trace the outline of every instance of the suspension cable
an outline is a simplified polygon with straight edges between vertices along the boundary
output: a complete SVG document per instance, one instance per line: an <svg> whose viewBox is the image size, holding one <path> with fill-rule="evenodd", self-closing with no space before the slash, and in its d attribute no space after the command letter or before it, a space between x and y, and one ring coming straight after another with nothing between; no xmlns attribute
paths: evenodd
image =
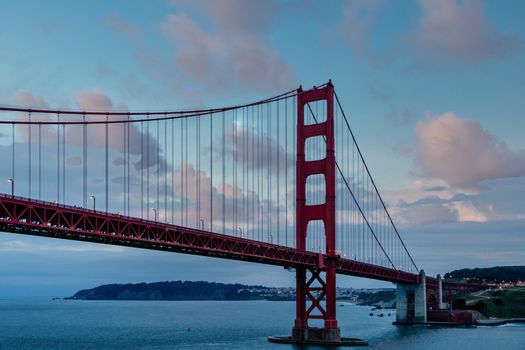
<svg viewBox="0 0 525 350"><path fill-rule="evenodd" d="M416 271L420 271L419 270L407 248L397 229L397 228L392 219L382 198L373 179L359 147L356 140L354 135L350 127L348 120L339 100L337 93L336 93L334 89L334 94L337 103L340 109L346 125L351 135L353 141L356 146L356 149L363 163L367 173L369 177L384 210L397 236L409 258L413 266L415 267Z"/></svg>

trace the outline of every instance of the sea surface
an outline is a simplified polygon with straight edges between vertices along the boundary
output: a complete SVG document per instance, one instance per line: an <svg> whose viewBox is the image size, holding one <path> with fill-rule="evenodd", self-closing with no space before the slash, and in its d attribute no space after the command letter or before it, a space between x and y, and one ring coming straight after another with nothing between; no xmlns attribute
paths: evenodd
<svg viewBox="0 0 525 350"><path fill-rule="evenodd" d="M0 349L80 349L88 350L117 349L163 349L250 349L301 349L290 345L272 344L267 341L268 335L289 335L294 317L294 302L244 301L82 301L52 300L48 298L32 298L16 299L2 298L0 302ZM337 312L342 334L347 337L356 337L369 339L369 349L437 350L448 349L469 350L474 349L525 350L525 325L510 325L495 327L457 328L401 327L392 326L394 315L389 310L373 311L368 307L338 303ZM323 349L320 347L308 347L308 349ZM378 317L378 313L384 313L384 317Z"/></svg>

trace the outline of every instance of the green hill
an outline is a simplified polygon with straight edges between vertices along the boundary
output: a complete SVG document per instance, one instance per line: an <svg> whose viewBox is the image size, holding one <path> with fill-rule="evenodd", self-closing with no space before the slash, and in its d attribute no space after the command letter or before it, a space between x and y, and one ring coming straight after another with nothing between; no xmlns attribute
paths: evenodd
<svg viewBox="0 0 525 350"><path fill-rule="evenodd" d="M478 295L469 296L457 298L453 301L453 305L454 309L465 309L476 310L489 317L504 318L504 319L513 318L525 318L525 287L511 287L498 290L492 290L484 292Z"/></svg>

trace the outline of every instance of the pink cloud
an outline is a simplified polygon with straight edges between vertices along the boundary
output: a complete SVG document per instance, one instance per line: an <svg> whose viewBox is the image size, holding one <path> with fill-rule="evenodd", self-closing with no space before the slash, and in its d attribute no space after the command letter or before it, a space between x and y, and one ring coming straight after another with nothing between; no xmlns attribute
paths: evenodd
<svg viewBox="0 0 525 350"><path fill-rule="evenodd" d="M41 108L45 108L49 107L49 106L43 97L38 95L33 94L28 91L24 90L20 90L15 93L15 100L18 105L21 105L27 107Z"/></svg>
<svg viewBox="0 0 525 350"><path fill-rule="evenodd" d="M168 183L173 183L174 187L175 197L170 199L178 203L175 215L176 218L180 218L182 214L188 217L188 226L201 227L200 219L204 220L205 229L209 229L213 214L213 221L214 231L218 232L222 228L223 208L224 203L224 213L225 227L229 230L237 230L235 223L245 231L257 229L258 211L251 208L260 208L261 214L261 228L267 228L269 215L273 218L272 228L276 228L277 217L279 217L281 225L284 225L287 219L283 209L279 210L275 202L261 197L256 193L252 191L245 192L240 188L226 182L224 186L216 181L212 185L210 176L203 171L197 169L190 163L182 163L175 172L169 174ZM180 207L182 199L186 206L183 212ZM161 212L161 218L167 213ZM171 211L167 214L169 219L171 215ZM171 194L171 186L167 192ZM199 210L196 206L200 203ZM181 181L184 176L184 182Z"/></svg>
<svg viewBox="0 0 525 350"><path fill-rule="evenodd" d="M166 162L162 154L162 150L158 142L152 135L140 130L138 124L129 124L130 149L126 149L124 142L127 132L125 124L109 124L108 129L108 144L109 148L120 153L128 152L141 158L134 164L136 169L143 167L149 167L157 165L157 154L159 154L159 164L162 171ZM121 104L115 106L111 99L98 88L91 91L77 91L76 96L76 103L79 109L87 111L127 111L127 105ZM35 95L27 91L18 91L15 96L16 104L23 106L47 108L50 106L42 96ZM106 146L105 127L102 123L88 126L88 147L96 147L100 148ZM66 130L65 141L69 144L81 146L83 142L83 129L79 126L67 126ZM41 129L42 143L55 145L57 137L57 127L45 124ZM33 120L56 121L58 116L53 115L33 114ZM27 140L30 130L26 127L17 127L17 133ZM106 120L105 116L88 115L89 120ZM38 136L38 127L32 127L31 134L34 141ZM15 119L27 120L27 115L16 114ZM144 141L144 148L140 147L142 137ZM61 116L69 119L77 117ZM145 153L149 147L149 154Z"/></svg>
<svg viewBox="0 0 525 350"><path fill-rule="evenodd" d="M108 127L108 143L109 147L121 153L128 152L133 155L140 155L141 159L135 163L135 168L138 169L157 165L157 157L159 160L159 165L164 168L165 160L157 140L150 134L140 130L138 125L133 123L129 125L130 148L126 149L123 140L125 140L127 131L124 124L110 124ZM76 95L76 100L77 104L81 110L92 111L127 111L127 106L123 104L115 108L112 100L97 88L90 92L79 91ZM88 126L89 142L89 147L106 147L105 130L105 125L99 124ZM71 128L69 133L66 137L70 139L72 143L82 140L82 132L81 128ZM89 116L90 120L99 119L104 120L106 116ZM143 148L140 141L144 137L144 146Z"/></svg>
<svg viewBox="0 0 525 350"><path fill-rule="evenodd" d="M202 25L184 12L169 15L162 25L162 29L167 38L173 41L176 45L175 60L175 68L182 77L191 81L198 81L212 87L230 88L237 85L259 88L278 88L289 87L295 84L295 79L291 68L268 43L264 35L273 13L273 2L265 1L246 1L230 0L226 3L211 1L189 6L204 15L211 28Z"/></svg>
<svg viewBox="0 0 525 350"><path fill-rule="evenodd" d="M519 37L500 33L486 16L483 4L477 0L418 0L423 14L416 29L409 37L417 49L431 56L449 59L470 60L474 59L479 60L502 57L514 52L523 43Z"/></svg>
<svg viewBox="0 0 525 350"><path fill-rule="evenodd" d="M480 189L480 181L493 179L525 176L525 150L511 151L506 144L483 128L480 122L460 118L455 114L449 112L417 123L414 130L417 138L416 158L423 175L444 180L448 184L453 187L473 190Z"/></svg>
<svg viewBox="0 0 525 350"><path fill-rule="evenodd" d="M442 204L422 204L418 205L395 207L391 208L390 211L394 218L396 223L405 227L414 227L435 224L444 224L458 221L458 213L454 209Z"/></svg>

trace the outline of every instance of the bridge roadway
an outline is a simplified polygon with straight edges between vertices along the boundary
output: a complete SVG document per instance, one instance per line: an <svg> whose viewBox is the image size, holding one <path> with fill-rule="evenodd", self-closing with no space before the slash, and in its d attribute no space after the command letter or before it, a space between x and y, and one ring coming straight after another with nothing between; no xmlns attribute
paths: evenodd
<svg viewBox="0 0 525 350"><path fill-rule="evenodd" d="M400 283L419 284L419 275L353 260L307 251L302 251L289 247L190 228L115 214L91 210L84 208L59 204L4 194L0 194L0 231L14 233L99 243L214 257L289 267L323 268L328 259L337 259L337 273L341 274Z"/></svg>

